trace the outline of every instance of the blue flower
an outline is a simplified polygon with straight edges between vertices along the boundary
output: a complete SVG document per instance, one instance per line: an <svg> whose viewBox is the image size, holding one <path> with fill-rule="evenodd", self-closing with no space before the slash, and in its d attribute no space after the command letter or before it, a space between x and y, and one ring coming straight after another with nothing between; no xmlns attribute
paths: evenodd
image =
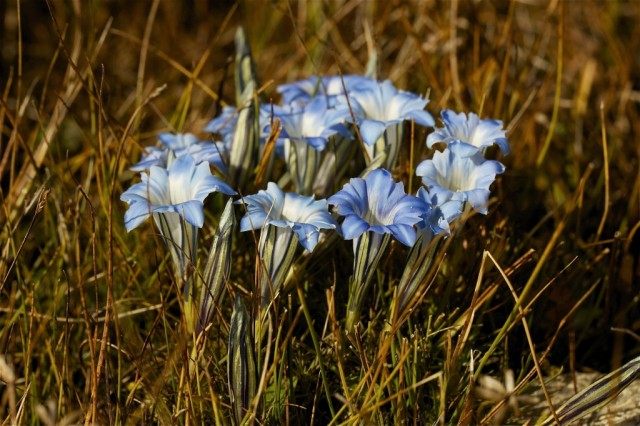
<svg viewBox="0 0 640 426"><path fill-rule="evenodd" d="M226 167L223 157L226 156L226 148L224 144L219 142L215 143L201 140L193 134L189 133L180 133L176 134L170 133L161 133L158 137L160 141L166 147L173 152L176 158L186 155L190 155L194 159L196 163L205 162L215 166L218 170L225 171Z"/></svg>
<svg viewBox="0 0 640 426"><path fill-rule="evenodd" d="M193 134L189 133L175 133L163 132L158 135L159 141L168 149L174 151L178 151L186 148L201 141Z"/></svg>
<svg viewBox="0 0 640 426"><path fill-rule="evenodd" d="M373 80L363 76L355 75L347 75L341 76L328 76L322 77L314 76L291 83L279 85L276 90L281 94L283 104L305 104L312 98L317 95L324 95L330 97L334 97L345 93L344 89L346 88L347 92L354 90L363 85L370 84Z"/></svg>
<svg viewBox="0 0 640 426"><path fill-rule="evenodd" d="M430 149L434 144L441 142L448 144L456 140L467 143L481 149L494 145L498 145L503 154L509 154L509 145L503 125L502 121L491 119L481 119L475 114L456 113L450 110L443 110L441 113L442 120L444 127L434 129L436 130L427 137L427 145Z"/></svg>
<svg viewBox="0 0 640 426"><path fill-rule="evenodd" d="M426 160L419 164L416 170L416 174L422 177L423 184L427 187L430 197L434 197L436 204L441 205L445 202L451 200L469 203L475 210L483 214L487 214L488 199L490 195L489 187L497 175L503 173L505 169L504 165L497 161L485 159L482 154L476 147L460 141L454 141L442 152L436 151L432 159Z"/></svg>
<svg viewBox="0 0 640 426"><path fill-rule="evenodd" d="M151 166L166 167L168 156L168 151L167 149L154 146L148 146L144 148L144 152L142 156L140 161L134 165L130 167L130 171L139 172L146 170L148 170Z"/></svg>
<svg viewBox="0 0 640 426"><path fill-rule="evenodd" d="M269 103L264 103L260 105L259 120L261 150L272 132L272 125L275 119L279 119L283 116L301 112L301 106L297 105L280 105ZM282 136L282 127L281 130L281 136L275 141L275 152L280 157L285 157L284 146L284 140Z"/></svg>
<svg viewBox="0 0 640 426"><path fill-rule="evenodd" d="M224 145L224 149L225 156L230 152L239 116L237 109L235 107L225 106L221 114L209 122L203 130L216 135L221 139ZM259 110L259 141L262 147L269 135L270 131L270 124L275 116L274 111L277 111L282 114L286 113L291 111L287 107L269 104L261 104ZM276 149L278 154L282 155L283 150L282 143L277 140Z"/></svg>
<svg viewBox="0 0 640 426"><path fill-rule="evenodd" d="M349 118L349 111L345 104L331 108L327 102L327 98L323 96L313 98L308 104L301 108L283 107L274 107L273 111L274 115L281 121L282 129L279 139L283 142L287 139L296 142L304 142L319 151L324 149L330 137L337 134L346 134L346 128L342 125Z"/></svg>
<svg viewBox="0 0 640 426"><path fill-rule="evenodd" d="M129 169L133 171L141 171L149 169L151 166L166 167L171 164L171 160L187 155L192 157L196 163L206 162L216 167L218 170L225 171L226 167L223 157L226 153L226 147L221 143L214 143L201 140L193 134L189 133L178 133L176 134L165 132L158 135L158 139L162 143L163 147L145 147L145 153L140 161Z"/></svg>
<svg viewBox="0 0 640 426"><path fill-rule="evenodd" d="M339 214L345 217L341 228L345 239L349 240L356 239L368 231L378 234L391 234L403 244L410 246L414 244L416 237L414 226L422 220L422 215L427 208L422 200L416 197L406 194L402 183L395 183L389 171L382 169L375 169L364 178L352 178L340 191L329 198L329 203L336 206Z"/></svg>
<svg viewBox="0 0 640 426"><path fill-rule="evenodd" d="M290 271L298 241L308 252L312 252L318 242L321 229L337 229L337 224L328 211L328 205L326 200L316 200L312 197L307 197L292 193L285 193L274 183L270 182L266 190L261 190L256 194L244 197L237 203L245 203L248 213L241 219L240 230L244 232L254 229L261 229L258 250L261 259L258 280L262 306L266 307L278 293Z"/></svg>
<svg viewBox="0 0 640 426"><path fill-rule="evenodd" d="M227 156L226 148L223 143L219 142L211 143L213 142L201 142L189 146L181 150L175 152L176 157L181 157L187 155L192 157L196 163L206 162L216 167L220 171L224 173L227 169L226 160L223 158Z"/></svg>
<svg viewBox="0 0 640 426"><path fill-rule="evenodd" d="M202 227L204 219L203 204L204 199L212 192L221 192L228 195L234 195L235 191L223 181L213 176L207 163L198 164L189 156L178 157L167 169L155 166L151 167L149 173L141 173L141 182L133 185L121 195L121 199L130 205L125 214L125 224L127 231L131 231L148 218L150 214L161 213L175 213L179 215L187 222L196 227Z"/></svg>
<svg viewBox="0 0 640 426"><path fill-rule="evenodd" d="M449 224L459 217L462 212L464 203L462 201L449 199L445 201L441 200L439 201L436 196L432 195L422 186L417 192L416 196L424 201L427 208L422 215L423 221L418 224L418 228L422 231L430 232L434 236L442 233L450 235L450 228Z"/></svg>
<svg viewBox="0 0 640 426"><path fill-rule="evenodd" d="M388 80L381 82L373 82L367 85L363 85L352 91L348 95L356 104L358 115L358 124L363 141L370 146L374 145L383 134L387 128L401 124L406 120L412 120L422 126L434 126L434 121L431 115L424 109L427 104L428 100L409 92L399 90Z"/></svg>
<svg viewBox="0 0 640 426"><path fill-rule="evenodd" d="M296 191L306 195L313 193L313 187L317 177L322 158L320 151L324 150L328 143L330 138L336 135L350 135L343 124L349 116L348 108L344 106L330 108L326 96L318 96L302 107L289 105L285 107L271 106L274 117L279 119L282 125L282 129L277 142L280 146Z"/></svg>
<svg viewBox="0 0 640 426"><path fill-rule="evenodd" d="M256 194L243 197L238 203L244 203L247 208L247 213L241 220L239 229L243 232L255 229L260 229L268 225L272 225L281 228L289 228L294 232L300 243L307 251L312 252L317 243L320 229L337 229L337 224L328 211L328 205L326 200L316 200L312 197L308 197L293 193L284 193L274 182L269 182L266 190L261 190Z"/></svg>
<svg viewBox="0 0 640 426"><path fill-rule="evenodd" d="M236 126L238 118L238 113L235 107L229 106L224 106L220 115L210 121L204 129L204 131L217 134L225 141L232 139Z"/></svg>

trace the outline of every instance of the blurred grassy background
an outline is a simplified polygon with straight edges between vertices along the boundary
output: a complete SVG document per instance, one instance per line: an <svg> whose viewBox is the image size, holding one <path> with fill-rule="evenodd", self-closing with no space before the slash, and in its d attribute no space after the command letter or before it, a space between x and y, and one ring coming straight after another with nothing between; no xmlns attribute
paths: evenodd
<svg viewBox="0 0 640 426"><path fill-rule="evenodd" d="M164 262L164 249L149 226L127 235L122 220L125 207L117 198L135 177L127 169L160 131L198 131L225 104L233 104L233 35L238 25L244 26L252 47L264 98L277 100L275 85L312 74L363 73L370 51L378 52L378 78L390 78L398 87L430 95L428 109L435 117L442 108L481 112L482 116L502 119L508 127L513 154L503 160L509 169L496 186L495 199L488 217L472 217L452 244L436 290L415 314L413 328L427 330L432 318L445 318L439 327L453 324L470 305L483 251L488 250L505 269L525 255L525 260L510 278L518 292L534 273L536 293L552 282L529 311L528 322L540 352L560 330L545 368L610 370L639 353L640 316L638 284L640 280L640 120L640 3L584 1L384 1L162 1L0 1L0 174L2 206L0 213L0 349L14 377L18 411L12 413L8 386L0 406L3 418L27 420L53 414L44 402L51 399L59 418L97 404L100 424L118 421L184 421L185 410L198 419L214 419L216 407L226 407L225 341L229 307L222 307L220 328L212 335L204 381L209 389L184 391L185 337L180 334L176 291ZM298 324L288 351L291 393L287 413L270 413L278 419L309 421L311 409L305 410L317 394L317 367L307 332ZM489 346L514 304L507 287L500 285L478 314L468 346L482 352ZM320 328L326 317L325 289L332 284L330 275L348 276L349 262L335 262L351 250L345 244L336 255L314 260L316 281L307 295ZM521 330L516 328L501 345L487 372L530 367L529 349ZM434 373L447 354L446 343L433 342L423 335L423 362L416 370ZM406 149L395 173L416 188L419 182L411 173L418 160L429 155L421 142L413 165ZM234 281L250 286L253 257L238 249ZM212 200L204 237L208 242L220 200ZM395 245L386 269L404 261L404 251ZM323 423L330 418L322 401L315 416ZM388 289L378 291L371 306L379 308ZM456 413L457 398L452 402L439 412ZM499 282L498 272L489 271L485 283ZM453 396L465 388L462 378L452 389ZM559 330L561 320L586 296ZM194 397L200 412L184 401ZM364 342L375 354L375 340Z"/></svg>

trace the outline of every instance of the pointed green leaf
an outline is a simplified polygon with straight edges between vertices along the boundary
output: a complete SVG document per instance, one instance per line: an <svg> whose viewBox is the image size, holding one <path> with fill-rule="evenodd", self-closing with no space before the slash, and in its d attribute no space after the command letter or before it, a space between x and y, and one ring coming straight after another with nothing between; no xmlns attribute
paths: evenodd
<svg viewBox="0 0 640 426"><path fill-rule="evenodd" d="M253 322L241 297L237 296L235 302L230 324L227 367L229 392L236 424L241 424L256 393L257 383L257 370L254 346Z"/></svg>
<svg viewBox="0 0 640 426"><path fill-rule="evenodd" d="M215 307L219 300L230 272L231 260L232 237L236 222L233 207L233 200L229 199L221 216L219 224L213 239L204 271L204 282L201 288L199 318L197 332L199 333L207 327L213 316Z"/></svg>

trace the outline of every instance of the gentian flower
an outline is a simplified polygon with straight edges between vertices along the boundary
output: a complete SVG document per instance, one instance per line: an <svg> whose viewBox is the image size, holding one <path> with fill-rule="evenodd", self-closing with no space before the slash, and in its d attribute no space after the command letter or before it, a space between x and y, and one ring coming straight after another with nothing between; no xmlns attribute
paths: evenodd
<svg viewBox="0 0 640 426"><path fill-rule="evenodd" d="M405 245L410 246L415 242L416 234L414 225L422 220L422 215L426 207L423 201L405 193L403 184L394 182L390 173L383 169L375 169L364 178L353 178L337 193L328 199L329 203L336 206L339 214L345 217L341 228L345 239L349 240L356 239L366 232L372 232L378 234L391 234L399 241Z"/></svg>
<svg viewBox="0 0 640 426"><path fill-rule="evenodd" d="M321 158L319 152L325 149L330 137L337 135L349 135L342 123L346 121L349 116L348 108L343 105L332 108L328 106L327 97L320 96L315 98L303 107L299 108L291 108L273 107L273 114L281 121L282 129L278 142L283 143L285 160L297 191L304 194L312 193L313 188Z"/></svg>
<svg viewBox="0 0 640 426"><path fill-rule="evenodd" d="M124 216L126 230L130 231L138 226L151 215L169 247L180 277L184 276L186 264L185 254L190 258L195 253L197 229L203 227L204 217L204 200L211 192L221 192L228 195L234 195L235 191L223 181L211 175L208 163L197 164L189 155L177 158L167 169L155 166L151 167L149 173L141 173L141 182L133 185L121 195L121 200L130 205Z"/></svg>
<svg viewBox="0 0 640 426"><path fill-rule="evenodd" d="M277 91L282 95L282 104L295 104L304 105L316 95L323 95L329 97L329 103L333 102L335 96L344 95L346 87L347 92L354 90L363 85L370 84L373 80L367 77L356 75L347 75L341 76L328 76L322 77L314 76L291 83L283 84L278 86Z"/></svg>
<svg viewBox="0 0 640 426"><path fill-rule="evenodd" d="M176 158L186 155L190 155L194 159L196 163L207 162L221 171L226 171L226 167L223 158L226 154L226 148L224 144L219 142L215 143L201 140L193 134L189 133L180 133L176 134L170 133L161 133L158 137L165 147L172 151Z"/></svg>
<svg viewBox="0 0 640 426"><path fill-rule="evenodd" d="M221 192L228 195L234 195L235 191L220 179L212 176L207 164L203 163L197 164L191 157L185 156L176 159L168 170L155 166L151 167L149 174L141 173L141 182L134 185L122 194L121 199L130 205L125 215L125 226L129 232L147 219L150 214L170 212L176 213L193 226L202 227L204 218L203 211L203 200L212 192Z"/></svg>
<svg viewBox="0 0 640 426"><path fill-rule="evenodd" d="M190 156L194 159L196 163L206 162L213 166L222 173L226 173L227 169L226 160L223 158L227 156L226 148L223 143L219 142L211 143L213 142L201 142L189 146L180 151L176 151L175 156L180 157L186 155Z"/></svg>
<svg viewBox="0 0 640 426"><path fill-rule="evenodd" d="M422 216L422 221L417 224L419 231L429 233L431 236L441 234L450 235L450 224L462 214L464 203L459 200L448 199L439 203L437 197L430 194L424 187L420 187L416 195L418 198L422 199L427 207Z"/></svg>
<svg viewBox="0 0 640 426"><path fill-rule="evenodd" d="M415 243L411 248L396 290L396 294L390 315L392 323L399 320L406 311L407 306L417 302L416 296L426 289L430 281L429 274L434 272L433 263L439 250L443 237L452 234L448 225L462 213L463 202L456 200L439 200L437 196L431 194L422 186L415 195L424 202L425 209L422 215L422 220L416 225L418 229L418 236Z"/></svg>
<svg viewBox="0 0 640 426"><path fill-rule="evenodd" d="M388 80L381 82L373 82L367 86L362 86L348 94L349 100L355 103L354 109L357 113L357 122L370 162L380 155L385 153L386 157L383 164L390 169L395 163L403 133L403 122L409 119L422 126L429 127L435 125L432 116L424 108L429 100L409 92L399 90Z"/></svg>
<svg viewBox="0 0 640 426"><path fill-rule="evenodd" d="M490 195L489 187L497 175L503 173L505 169L504 165L497 161L485 159L480 151L472 145L458 141L454 141L442 152L436 151L432 159L426 160L419 164L416 169L416 174L422 177L423 184L427 187L429 195L434 198L437 205L441 205L445 202L451 200L469 203L476 211L483 214L487 214L488 199Z"/></svg>
<svg viewBox="0 0 640 426"><path fill-rule="evenodd" d="M282 130L280 138L296 142L304 142L319 151L323 150L328 142L329 137L339 133L345 134L346 130L342 124L349 118L349 113L348 109L345 105L341 105L334 108L330 108L326 97L321 96L315 98L303 107L299 108L280 108L274 109L274 115L279 118L282 124Z"/></svg>
<svg viewBox="0 0 640 426"><path fill-rule="evenodd" d="M167 132L163 132L158 135L159 141L168 149L175 151L179 151L199 142L201 141L194 135L190 133L178 133L176 134Z"/></svg>
<svg viewBox="0 0 640 426"><path fill-rule="evenodd" d="M206 162L214 166L219 170L224 172L226 168L223 158L227 148L221 143L214 143L201 140L196 136L190 133L181 133L175 134L166 132L158 134L158 138L164 147L145 147L145 153L140 161L131 168L132 171L141 171L149 169L152 166L165 167L169 166L173 159L188 155L192 157L196 163Z"/></svg>
<svg viewBox="0 0 640 426"><path fill-rule="evenodd" d="M415 225L420 222L427 207L421 199L406 194L402 183L395 183L389 172L383 169L372 170L365 178L353 178L337 193L328 199L329 203L336 206L339 214L345 217L341 227L344 238L353 240L354 260L354 272L349 284L349 294L347 307L346 328L351 331L360 318L361 307L377 267L391 236L408 246L413 245L416 239Z"/></svg>
<svg viewBox="0 0 640 426"><path fill-rule="evenodd" d="M497 145L504 155L509 154L509 147L502 121L491 119L481 119L474 113L464 114L466 113L456 113L450 110L442 110L441 116L444 127L434 129L436 130L427 137L427 145L430 149L434 144L441 142L448 144L456 140L467 143L483 150L488 146Z"/></svg>
<svg viewBox="0 0 640 426"><path fill-rule="evenodd" d="M464 203L458 200L440 199L435 195L431 194L422 186L415 195L424 202L425 209L422 215L422 221L417 223L418 237L410 252L397 288L397 298L390 316L394 322L398 318L398 314L402 313L425 283L429 281L426 277L428 273L434 271L431 267L442 238L438 238L439 235L447 236L451 234L449 224L461 215Z"/></svg>
<svg viewBox="0 0 640 426"><path fill-rule="evenodd" d="M428 275L434 273L433 263L437 256L442 241L444 236L450 235L450 223L462 214L463 202L456 200L447 200L439 204L437 198L428 193L428 191L422 186L417 193L417 197L424 201L425 209L422 215L422 221L417 224L418 230L418 236L416 242L410 250L401 278L397 285L396 296L390 315L392 323L401 318L410 304L416 302L416 295L425 290L425 284L431 281Z"/></svg>
<svg viewBox="0 0 640 426"><path fill-rule="evenodd" d="M260 282L263 304L268 304L271 299L271 295L275 295L284 281L292 263L298 241L310 253L317 245L321 229L337 229L337 224L328 211L328 205L326 200L319 200L294 193L284 193L274 182L269 182L266 190L261 190L257 194L246 196L237 202L246 204L247 212L240 222L240 230L244 232L257 229L261 229L259 244L259 253L267 273L262 275Z"/></svg>
<svg viewBox="0 0 640 426"><path fill-rule="evenodd" d="M247 214L241 219L240 228L242 232L254 229L260 229L266 226L271 225L282 228L289 228L295 233L300 243L307 251L312 252L318 241L320 229L334 229L338 226L328 211L328 205L326 200L316 200L312 197L302 196L295 193L284 193L274 182L269 182L266 190L260 190L257 194L246 196L240 201L247 205Z"/></svg>

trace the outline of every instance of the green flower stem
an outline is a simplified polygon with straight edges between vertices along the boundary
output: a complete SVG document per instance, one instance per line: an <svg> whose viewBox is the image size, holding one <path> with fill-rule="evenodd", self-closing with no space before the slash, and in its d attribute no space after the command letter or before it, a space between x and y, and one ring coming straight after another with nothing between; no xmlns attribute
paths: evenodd
<svg viewBox="0 0 640 426"><path fill-rule="evenodd" d="M407 307L409 307L415 297L419 294L422 287L429 283L429 273L435 272L432 267L434 261L443 245L443 240L442 236L437 236L433 237L430 233L424 232L420 232L416 242L409 252L407 262L398 286L396 300L391 317L395 321L397 316L404 312Z"/></svg>
<svg viewBox="0 0 640 426"><path fill-rule="evenodd" d="M260 267L259 282L259 288L262 308L266 308L277 295L291 267L299 240L291 228L283 228L269 225L262 229L259 242Z"/></svg>
<svg viewBox="0 0 640 426"><path fill-rule="evenodd" d="M314 183L318 174L318 171L322 154L307 143L303 141L295 141L287 140L285 143L285 154L287 161L287 166L297 192L303 195L312 195Z"/></svg>
<svg viewBox="0 0 640 426"><path fill-rule="evenodd" d="M181 216L176 213L158 213L153 215L154 220L171 255L174 267L174 275L177 285L182 288L183 298L183 313L185 317L187 328L190 333L195 331L199 309L197 305L195 294L197 290L195 284L200 284L195 278L193 273L194 265L194 258L197 248L198 228L185 221Z"/></svg>
<svg viewBox="0 0 640 426"><path fill-rule="evenodd" d="M351 333L360 319L362 304L375 274L378 265L384 251L390 240L390 234L379 234L371 232L364 232L358 239L354 240L354 272L352 277L349 282L349 294L347 306L346 321L346 332Z"/></svg>

